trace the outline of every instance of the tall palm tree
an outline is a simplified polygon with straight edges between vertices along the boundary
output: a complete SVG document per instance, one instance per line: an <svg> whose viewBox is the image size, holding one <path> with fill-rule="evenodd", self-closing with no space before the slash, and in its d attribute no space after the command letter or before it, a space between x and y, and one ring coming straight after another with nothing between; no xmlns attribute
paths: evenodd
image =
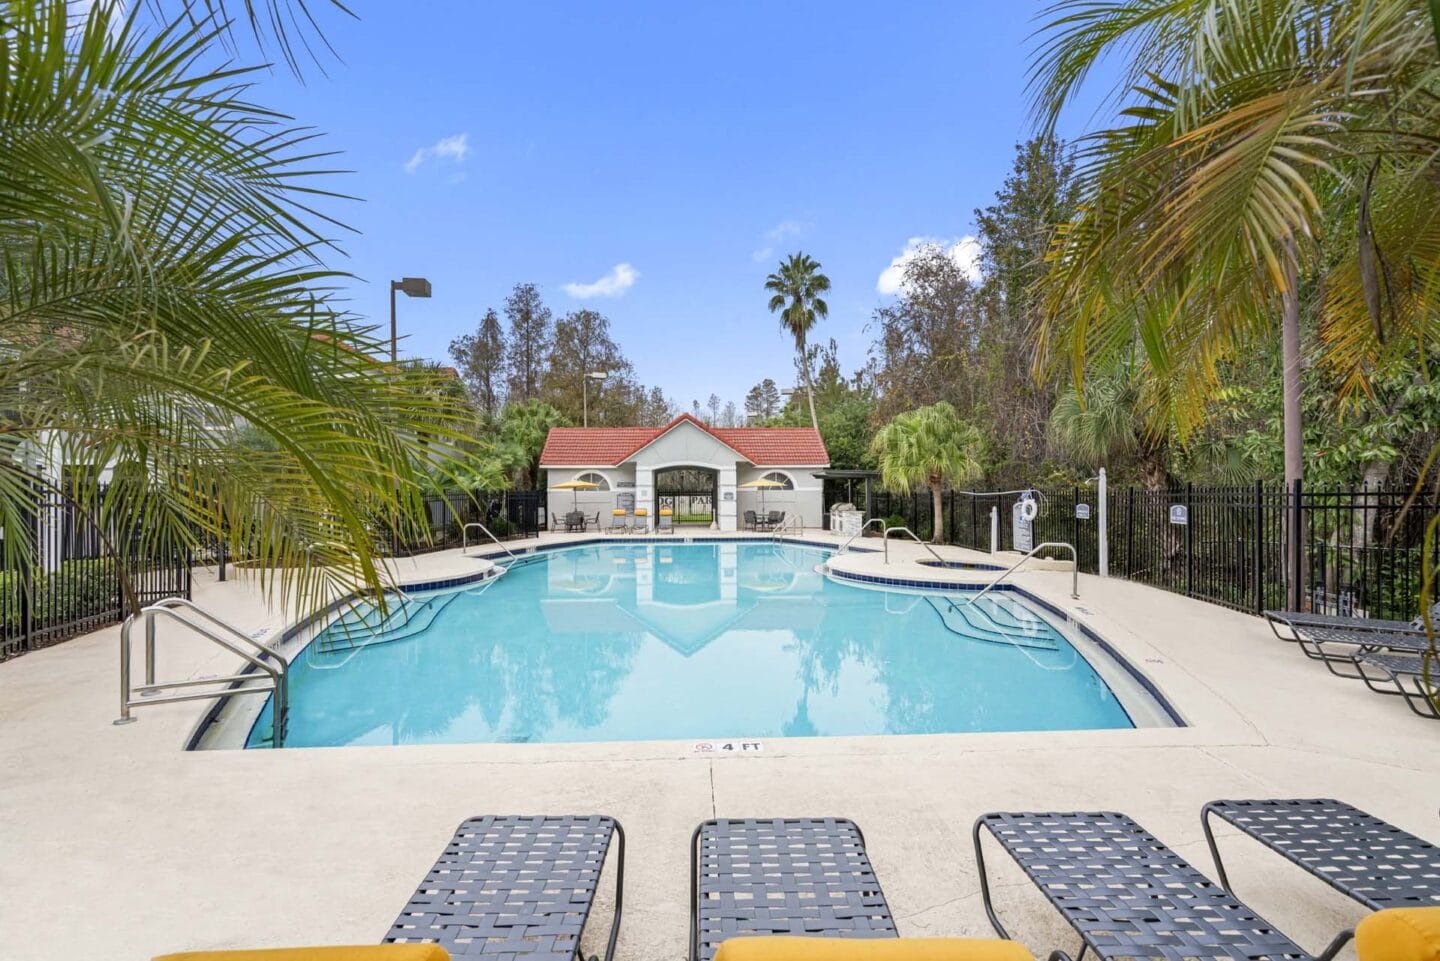
<svg viewBox="0 0 1440 961"><path fill-rule="evenodd" d="M382 587L386 577L378 561L380 533L425 531L421 486L428 468L442 468L464 421L463 408L423 366L387 364L380 340L330 303L329 289L342 277L322 262L337 223L317 211L337 196L316 185L325 165L310 133L244 98L249 70L204 65L223 61L224 27L189 9L146 29L144 4L93 4L83 23L73 23L65 0L0 2L0 91L0 443L0 512L7 566L34 564L36 499L60 495L88 512L113 555L149 557L223 542L285 600L305 605L341 590ZM85 481L59 488L44 462L72 465ZM98 481L109 471L115 479L102 501ZM130 608L138 604L127 580L122 582Z"/></svg>
<svg viewBox="0 0 1440 961"><path fill-rule="evenodd" d="M1079 165L1084 201L1077 216L1059 229L1052 252L1039 363L1072 370L1079 388L1086 367L1111 365L1139 335L1148 370L1169 396L1155 413L1175 425L1183 439L1203 416L1206 401L1220 387L1217 364L1262 335L1279 330L1283 359L1285 473L1292 482L1301 476L1300 369L1311 353L1343 377L1348 390L1364 390L1368 375L1440 332L1440 161L1431 147L1440 121L1440 64L1433 22L1410 0L1177 0L1173 2L1062 0L1048 8L1032 82L1042 126L1051 128L1097 62L1115 53L1129 62L1113 98L1123 109L1121 122L1084 140ZM1320 341L1318 351L1307 351L1301 337L1305 292L1313 289Z"/></svg>
<svg viewBox="0 0 1440 961"><path fill-rule="evenodd" d="M828 305L821 296L831 289L830 279L820 272L821 264L806 254L799 252L788 256L766 280L764 288L772 293L768 308L771 313L780 312L782 327L794 337L798 361L806 388L809 411L814 429L818 432L818 420L815 407L813 381L808 352L807 339L817 320L828 316Z"/></svg>
<svg viewBox="0 0 1440 961"><path fill-rule="evenodd" d="M882 484L889 490L907 493L919 486L928 486L931 492L933 513L932 541L938 543L943 540L943 485L981 476L983 439L978 429L960 418L954 407L945 401L899 414L877 432L870 448L880 470Z"/></svg>

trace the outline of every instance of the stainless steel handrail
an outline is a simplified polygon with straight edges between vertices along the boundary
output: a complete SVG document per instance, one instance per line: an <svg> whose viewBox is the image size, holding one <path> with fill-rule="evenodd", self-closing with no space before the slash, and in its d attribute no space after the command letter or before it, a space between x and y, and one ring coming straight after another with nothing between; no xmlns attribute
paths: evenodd
<svg viewBox="0 0 1440 961"><path fill-rule="evenodd" d="M772 532L772 541L778 543L781 539L787 529L792 528L802 534L804 530L803 517L799 515L792 515L787 517L776 526Z"/></svg>
<svg viewBox="0 0 1440 961"><path fill-rule="evenodd" d="M852 542L857 538L863 535L864 531L871 525L877 523L883 523L887 518L875 517L864 522L857 531L848 538L838 549L837 554L844 554Z"/></svg>
<svg viewBox="0 0 1440 961"><path fill-rule="evenodd" d="M471 527L478 528L486 534L496 545L501 547L511 558L517 558L518 556L499 540L483 523L477 522L471 522L462 526L462 555L468 550L468 532Z"/></svg>
<svg viewBox="0 0 1440 961"><path fill-rule="evenodd" d="M900 531L908 535L917 543L926 548L933 557L944 566L945 560L934 550L932 546L922 540L912 531L907 527L899 526L885 528L883 537L884 543L884 563L888 565L888 540L891 532Z"/></svg>
<svg viewBox="0 0 1440 961"><path fill-rule="evenodd" d="M288 711L287 674L288 665L278 651L246 634L185 598L164 599L127 617L122 626L120 638L120 716L112 723L119 725L133 722L132 709L141 706L214 698L231 694L274 693L272 719L273 743L279 747L283 742ZM163 615L181 624L212 643L234 654L269 677L269 684L260 686L233 686L191 694L159 695L164 690L215 685L242 685L260 678L256 673L245 673L160 683L155 682L155 618ZM136 689L131 684L132 634L136 619L144 621L146 632L145 683ZM232 641L206 622L228 633ZM197 614L198 619L186 615Z"/></svg>
<svg viewBox="0 0 1440 961"><path fill-rule="evenodd" d="M1074 546L1067 542L1045 542L1034 547L972 598L968 600L967 604L973 604L996 587L1002 580L1017 569L1041 550L1047 548L1064 548L1070 550L1072 557L1072 599L1078 599L1078 554Z"/></svg>

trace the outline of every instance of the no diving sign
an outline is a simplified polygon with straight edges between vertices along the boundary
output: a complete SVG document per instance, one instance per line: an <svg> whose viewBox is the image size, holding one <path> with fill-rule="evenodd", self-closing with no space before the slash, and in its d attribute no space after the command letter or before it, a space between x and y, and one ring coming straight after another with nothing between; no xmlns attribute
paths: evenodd
<svg viewBox="0 0 1440 961"><path fill-rule="evenodd" d="M746 741L702 741L694 742L691 749L693 754L706 755L729 755L762 753L764 749L763 741L753 740Z"/></svg>

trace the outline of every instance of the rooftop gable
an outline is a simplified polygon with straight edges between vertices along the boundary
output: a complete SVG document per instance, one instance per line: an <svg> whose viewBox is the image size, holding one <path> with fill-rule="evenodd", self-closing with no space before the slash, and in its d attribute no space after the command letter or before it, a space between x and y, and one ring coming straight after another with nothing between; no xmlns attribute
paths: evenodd
<svg viewBox="0 0 1440 961"><path fill-rule="evenodd" d="M661 437L684 424L704 432L736 453L737 458L758 467L777 466L829 466L829 457L819 433L812 428L712 428L686 412L662 427L604 428L553 428L548 434L540 459L540 466L596 466L615 467L634 457Z"/></svg>

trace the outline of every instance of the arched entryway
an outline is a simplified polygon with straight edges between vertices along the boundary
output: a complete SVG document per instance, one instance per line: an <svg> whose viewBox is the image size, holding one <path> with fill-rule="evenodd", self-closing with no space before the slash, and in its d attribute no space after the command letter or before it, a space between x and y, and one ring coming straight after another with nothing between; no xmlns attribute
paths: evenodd
<svg viewBox="0 0 1440 961"><path fill-rule="evenodd" d="M654 475L655 491L654 513L657 517L661 509L670 507L675 526L690 525L708 527L715 521L718 495L718 473L714 469L691 466L682 466L657 470Z"/></svg>

